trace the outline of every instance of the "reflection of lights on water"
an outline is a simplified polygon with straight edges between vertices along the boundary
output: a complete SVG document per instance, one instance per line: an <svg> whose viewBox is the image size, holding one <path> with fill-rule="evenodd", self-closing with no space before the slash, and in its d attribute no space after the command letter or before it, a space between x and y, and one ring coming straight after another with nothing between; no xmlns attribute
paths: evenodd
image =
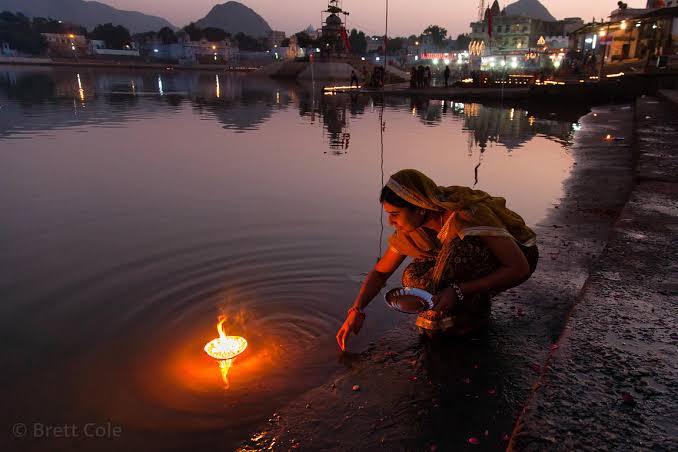
<svg viewBox="0 0 678 452"><path fill-rule="evenodd" d="M536 118L534 116L530 116L528 119L529 125L533 127L536 122Z"/></svg>
<svg viewBox="0 0 678 452"><path fill-rule="evenodd" d="M85 93L82 84L80 75L78 72L77 76L77 80L79 92L80 99L83 103L85 100Z"/></svg>
<svg viewBox="0 0 678 452"><path fill-rule="evenodd" d="M158 76L158 85L159 93L162 97L164 94L163 85L161 77L162 76Z"/></svg>
<svg viewBox="0 0 678 452"><path fill-rule="evenodd" d="M220 81L218 73L216 76L216 97L219 98L221 97L220 85Z"/></svg>
<svg viewBox="0 0 678 452"><path fill-rule="evenodd" d="M280 93L278 90L276 93L276 104L280 105Z"/></svg>
<svg viewBox="0 0 678 452"><path fill-rule="evenodd" d="M510 113L510 120L513 121L514 119L515 109L513 108L511 108Z"/></svg>
<svg viewBox="0 0 678 452"><path fill-rule="evenodd" d="M204 348L205 352L211 357L218 360L223 381L227 387L229 386L228 377L228 372L234 359L245 351L248 345L247 341L243 337L235 336L226 336L223 330L223 325L227 317L221 317L217 326L219 337L206 344Z"/></svg>
<svg viewBox="0 0 678 452"><path fill-rule="evenodd" d="M136 86L134 81L132 79L131 83L132 93L135 97L136 95Z"/></svg>

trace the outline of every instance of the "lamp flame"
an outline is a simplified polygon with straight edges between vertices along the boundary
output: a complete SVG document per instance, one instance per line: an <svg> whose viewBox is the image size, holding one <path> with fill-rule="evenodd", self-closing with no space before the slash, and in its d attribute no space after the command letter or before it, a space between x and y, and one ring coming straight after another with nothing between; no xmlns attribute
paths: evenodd
<svg viewBox="0 0 678 452"><path fill-rule="evenodd" d="M227 388L229 387L228 376L229 371L234 359L245 351L248 345L247 341L243 337L235 336L226 336L223 329L223 325L227 317L221 317L217 326L219 337L206 344L204 348L205 352L211 357L219 361L219 364L222 378Z"/></svg>

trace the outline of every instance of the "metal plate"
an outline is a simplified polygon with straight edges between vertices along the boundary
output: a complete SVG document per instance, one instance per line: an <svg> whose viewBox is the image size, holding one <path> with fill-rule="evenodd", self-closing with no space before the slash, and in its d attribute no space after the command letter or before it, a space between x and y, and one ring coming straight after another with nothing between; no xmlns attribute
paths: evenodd
<svg viewBox="0 0 678 452"><path fill-rule="evenodd" d="M432 295L428 292L421 289L405 287L403 288L396 288L389 291L385 294L386 303L390 308L402 313L409 314L418 314L433 308Z"/></svg>

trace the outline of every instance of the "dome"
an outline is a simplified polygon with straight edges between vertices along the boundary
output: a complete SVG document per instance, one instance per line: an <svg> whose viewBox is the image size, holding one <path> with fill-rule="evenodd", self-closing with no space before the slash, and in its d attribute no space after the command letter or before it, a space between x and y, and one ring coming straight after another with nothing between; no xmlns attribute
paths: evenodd
<svg viewBox="0 0 678 452"><path fill-rule="evenodd" d="M335 14L331 14L327 19L326 22L328 26L336 26L341 27L342 23L341 19Z"/></svg>

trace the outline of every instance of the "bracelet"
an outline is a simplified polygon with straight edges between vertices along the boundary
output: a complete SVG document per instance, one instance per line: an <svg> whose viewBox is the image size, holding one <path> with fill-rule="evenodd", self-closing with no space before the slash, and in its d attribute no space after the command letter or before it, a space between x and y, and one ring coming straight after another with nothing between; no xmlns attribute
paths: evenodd
<svg viewBox="0 0 678 452"><path fill-rule="evenodd" d="M458 285L454 282L453 281L450 285L450 287L455 291L457 298L458 303L463 303L464 299L464 296L462 291Z"/></svg>
<svg viewBox="0 0 678 452"><path fill-rule="evenodd" d="M350 314L351 312L355 312L362 317L365 318L365 313L357 307L353 306L347 311L347 314Z"/></svg>

